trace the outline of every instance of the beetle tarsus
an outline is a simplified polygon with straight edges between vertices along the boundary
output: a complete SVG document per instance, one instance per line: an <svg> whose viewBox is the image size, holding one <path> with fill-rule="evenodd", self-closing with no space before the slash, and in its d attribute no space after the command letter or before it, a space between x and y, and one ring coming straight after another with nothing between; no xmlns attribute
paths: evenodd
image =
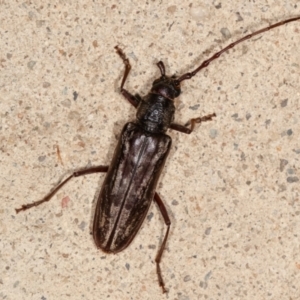
<svg viewBox="0 0 300 300"><path fill-rule="evenodd" d="M189 121L184 125L179 124L175 123L170 124L169 128L186 134L190 134L194 130L195 124L197 124L208 121L211 121L213 117L216 117L216 114L214 113L202 117L194 118ZM190 126L190 128L187 127Z"/></svg>
<svg viewBox="0 0 300 300"><path fill-rule="evenodd" d="M125 65L125 69L123 77L121 84L121 91L122 91L126 80L130 71L131 67L131 65L128 58L126 56L122 50L122 49L117 46L115 46L117 53L121 58L123 61Z"/></svg>
<svg viewBox="0 0 300 300"><path fill-rule="evenodd" d="M191 125L191 129L190 127L191 132L193 131L196 124L199 124L203 122L210 121L211 121L213 117L216 117L216 114L214 113L212 114L210 114L203 117L193 118L185 125L186 127L190 125Z"/></svg>
<svg viewBox="0 0 300 300"><path fill-rule="evenodd" d="M159 262L156 261L157 269L157 273L158 277L159 285L162 289L163 293L167 293L168 292L166 288L165 287L165 286L162 276L160 267Z"/></svg>

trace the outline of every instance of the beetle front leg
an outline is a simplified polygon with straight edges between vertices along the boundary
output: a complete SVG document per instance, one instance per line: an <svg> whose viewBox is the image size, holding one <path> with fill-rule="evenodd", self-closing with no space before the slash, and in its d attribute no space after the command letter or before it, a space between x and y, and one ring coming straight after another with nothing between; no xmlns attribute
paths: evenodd
<svg viewBox="0 0 300 300"><path fill-rule="evenodd" d="M31 207L38 206L43 203L49 201L57 191L67 183L70 179L74 177L78 177L84 175L102 172L107 172L109 167L107 166L97 166L78 171L75 172L63 181L60 183L52 190L42 199L31 203L22 205L21 208L15 209L17 214L21 211L24 211L31 208Z"/></svg>
<svg viewBox="0 0 300 300"><path fill-rule="evenodd" d="M121 88L121 94L127 99L130 104L132 104L136 109L138 105L141 100L141 98L138 94L134 95L133 95L126 90L127 89Z"/></svg>
<svg viewBox="0 0 300 300"><path fill-rule="evenodd" d="M115 46L116 51L123 61L125 66L125 69L123 77L120 88L121 92L122 95L135 107L137 107L141 99L139 95L135 95L135 96L128 92L124 87L125 82L131 69L131 66L129 60L121 49L117 46Z"/></svg>
<svg viewBox="0 0 300 300"><path fill-rule="evenodd" d="M160 267L160 263L163 252L164 251L168 236L170 228L171 222L167 211L165 206L160 197L156 192L154 198L154 199L156 202L167 226L167 230L161 246L155 260L157 268L157 272L159 284L162 288L164 294L165 293L168 291L165 289L165 285L162 276Z"/></svg>
<svg viewBox="0 0 300 300"><path fill-rule="evenodd" d="M184 133L189 134L194 130L195 124L197 124L208 121L211 121L213 117L217 117L215 113L211 114L210 114L203 117L193 118L188 122L184 125L173 123L171 123L169 128ZM189 128L186 126L190 126L190 128Z"/></svg>

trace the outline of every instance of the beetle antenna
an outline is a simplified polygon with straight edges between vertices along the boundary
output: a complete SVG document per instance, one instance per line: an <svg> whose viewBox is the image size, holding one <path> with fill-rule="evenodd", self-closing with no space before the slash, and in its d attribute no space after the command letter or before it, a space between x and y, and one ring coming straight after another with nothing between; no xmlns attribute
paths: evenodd
<svg viewBox="0 0 300 300"><path fill-rule="evenodd" d="M201 69L205 68L214 60L215 60L220 57L223 53L236 46L236 45L257 35L288 23L296 21L300 19L300 16L282 21L269 26L259 30L253 33L251 33L232 43L218 52L208 59L202 62L202 64L197 68L194 71L183 74L178 80L179 82L190 79L196 75Z"/></svg>
<svg viewBox="0 0 300 300"><path fill-rule="evenodd" d="M157 64L157 65L160 70L162 76L165 76L165 67L163 62L161 61L160 60Z"/></svg>

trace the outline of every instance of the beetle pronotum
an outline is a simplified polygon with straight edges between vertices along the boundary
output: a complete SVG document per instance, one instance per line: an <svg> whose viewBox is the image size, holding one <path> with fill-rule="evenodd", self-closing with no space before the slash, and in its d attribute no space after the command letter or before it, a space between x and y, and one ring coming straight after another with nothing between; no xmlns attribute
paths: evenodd
<svg viewBox="0 0 300 300"><path fill-rule="evenodd" d="M158 280L163 292L167 291L161 274L160 263L167 240L171 222L164 204L159 195L155 192L158 180L171 146L171 138L165 134L168 128L184 133L189 134L193 131L196 124L212 120L216 115L213 113L203 117L193 118L185 125L173 123L175 110L174 99L181 94L180 83L191 78L222 54L240 43L266 31L300 19L300 17L295 17L277 23L247 35L224 48L200 64L195 70L184 74L177 78L165 75L165 67L162 61L156 63L162 76L154 81L150 93L143 98L138 95L133 95L123 88L131 68L129 61L118 46L114 47L126 66L120 88L122 94L137 110L136 120L125 125L123 129L110 166L97 166L75 172L58 185L41 200L28 204L16 209L17 213L50 200L55 193L72 178L93 173L105 172L106 176L100 193L98 197L93 225L93 237L97 247L108 253L117 253L127 248L137 233L145 218L153 199L157 204L162 215L167 228L162 244L155 259L157 268Z"/></svg>

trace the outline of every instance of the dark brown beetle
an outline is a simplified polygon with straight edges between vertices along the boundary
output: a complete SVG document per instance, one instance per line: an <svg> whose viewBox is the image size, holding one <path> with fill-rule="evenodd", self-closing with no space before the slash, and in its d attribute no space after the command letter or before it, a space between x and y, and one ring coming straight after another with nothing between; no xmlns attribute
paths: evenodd
<svg viewBox="0 0 300 300"><path fill-rule="evenodd" d="M171 223L166 209L160 197L155 191L162 170L171 146L171 138L164 133L170 128L188 134L193 131L195 124L211 120L217 115L213 114L193 119L184 126L173 123L175 110L174 99L181 94L180 83L195 76L200 70L208 66L210 62L216 59L223 53L238 44L254 36L274 28L300 19L300 17L296 17L275 24L248 35L229 45L204 62L192 72L184 74L178 78L166 76L163 62L156 63L161 73L161 77L153 82L150 93L142 99L139 95L134 96L124 89L125 82L131 68L129 61L119 47L115 47L125 65L125 70L121 85L121 93L137 110L136 121L125 124L122 132L110 166L99 166L75 172L53 189L49 194L39 201L24 205L16 211L17 213L50 200L57 191L72 178L93 173L107 172L96 206L93 228L93 237L97 247L108 253L117 253L127 248L136 235L144 220L153 199L157 203L165 222L167 229L161 246L156 257L157 272L159 284L165 294L166 291L160 268L160 262L167 240Z"/></svg>

